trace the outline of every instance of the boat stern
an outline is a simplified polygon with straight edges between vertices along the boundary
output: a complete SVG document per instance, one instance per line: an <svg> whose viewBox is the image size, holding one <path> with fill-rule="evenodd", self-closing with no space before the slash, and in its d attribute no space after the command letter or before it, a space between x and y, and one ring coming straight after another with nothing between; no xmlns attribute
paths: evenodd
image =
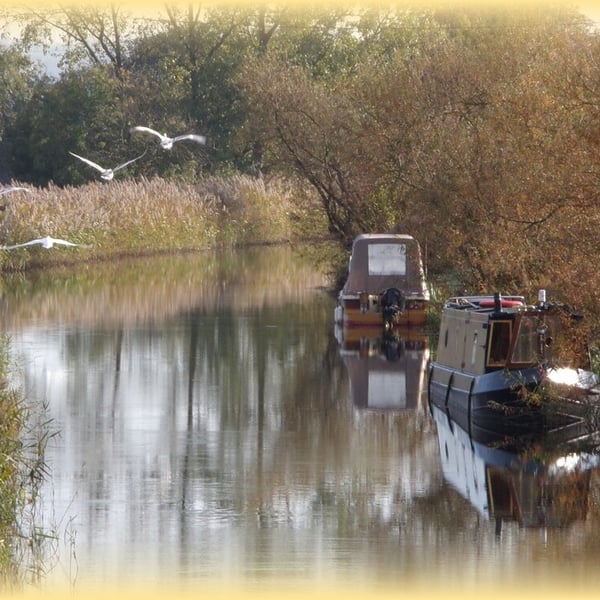
<svg viewBox="0 0 600 600"><path fill-rule="evenodd" d="M404 296L397 288L389 288L378 294L364 292L352 294L339 294L338 302L334 310L334 321L346 327L374 327L388 330L396 327L417 326L422 326L426 325L430 301L426 298L413 295Z"/></svg>

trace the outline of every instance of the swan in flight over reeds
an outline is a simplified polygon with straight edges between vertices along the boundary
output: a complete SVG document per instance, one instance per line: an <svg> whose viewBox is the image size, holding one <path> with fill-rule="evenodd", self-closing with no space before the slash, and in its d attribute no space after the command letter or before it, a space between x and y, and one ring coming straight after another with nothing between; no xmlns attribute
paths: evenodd
<svg viewBox="0 0 600 600"><path fill-rule="evenodd" d="M0 189L0 196L9 193L19 191L31 192L32 191L28 188L16 186L11 186L4 188Z"/></svg>
<svg viewBox="0 0 600 600"><path fill-rule="evenodd" d="M0 249L4 250L8 250L35 245L41 245L44 249L49 249L56 245L61 245L65 246L89 248L89 245L79 244L60 239L50 237L50 235L39 239L34 239L24 243L8 246L0 246Z"/></svg>
<svg viewBox="0 0 600 600"><path fill-rule="evenodd" d="M122 169L127 166L138 160L144 156L146 152L141 155L126 162L118 166L111 169L107 169L88 159L69 151L69 154L79 159L100 172L100 177L105 180L109 181L113 179L115 174L118 170Z"/></svg>
<svg viewBox="0 0 600 600"><path fill-rule="evenodd" d="M170 137L165 134L163 134L148 127L142 126L135 126L131 128L130 132L146 132L158 137L160 141L160 146L165 149L171 149L174 143L183 140L190 140L201 144L205 144L206 140L205 136L194 134L185 134L174 137Z"/></svg>

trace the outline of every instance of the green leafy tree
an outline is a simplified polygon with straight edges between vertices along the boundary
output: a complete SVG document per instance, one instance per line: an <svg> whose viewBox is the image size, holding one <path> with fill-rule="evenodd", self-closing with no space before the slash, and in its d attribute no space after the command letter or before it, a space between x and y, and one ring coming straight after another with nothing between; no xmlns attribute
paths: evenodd
<svg viewBox="0 0 600 600"><path fill-rule="evenodd" d="M410 74L404 78L402 61L412 61L433 36L416 32L427 20L421 15L401 15L394 17L368 10L364 14L337 16L343 33L337 42L345 57L354 56L354 62L340 61L347 68L319 68L320 63L308 64L303 60L291 65L281 51L273 50L254 61L247 62L237 81L247 98L252 111L244 133L250 139L263 136L268 168L292 171L309 181L318 192L332 228L346 244L361 231L393 229L397 223L399 197L395 190L400 178L395 171L403 148L407 148L406 129L412 126L411 119L421 119L420 106L416 106L401 87L410 82ZM396 84L408 102L379 93L381 86ZM390 77L392 82L380 81L380 77ZM397 123L399 109L403 111Z"/></svg>
<svg viewBox="0 0 600 600"><path fill-rule="evenodd" d="M244 49L234 35L237 24L234 12L205 12L190 8L186 11L168 6L166 24L163 29L140 38L133 48L130 59L130 71L134 74L132 98L135 107L131 114L132 121L171 134L194 132L208 136L207 150L203 150L194 145L182 143L169 154L157 153L152 159L152 167L161 173L190 170L199 175L204 169L217 170L221 164L233 161L228 142L232 132L244 118L240 106L241 100L231 81L231 75L238 67L244 55Z"/></svg>
<svg viewBox="0 0 600 600"><path fill-rule="evenodd" d="M9 181L14 175L11 165L11 157L18 149L18 145L12 136L12 130L21 108L29 99L33 84L37 76L37 72L30 59L20 50L13 45L6 47L0 46L0 179Z"/></svg>
<svg viewBox="0 0 600 600"><path fill-rule="evenodd" d="M86 157L103 166L113 167L130 158L132 150L128 143L129 133L123 114L119 109L118 94L115 90L117 84L112 74L103 67L68 72L56 82L44 81L37 85L31 99L16 121L13 134L17 150L14 156L14 172L19 179L41 185L53 180L56 184L81 183L98 176L97 172L69 155L69 150ZM135 164L131 171L135 172Z"/></svg>

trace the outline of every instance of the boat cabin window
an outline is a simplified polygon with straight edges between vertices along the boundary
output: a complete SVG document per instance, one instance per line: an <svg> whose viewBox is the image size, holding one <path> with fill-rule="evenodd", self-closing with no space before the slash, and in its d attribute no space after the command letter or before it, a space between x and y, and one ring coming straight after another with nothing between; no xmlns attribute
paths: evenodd
<svg viewBox="0 0 600 600"><path fill-rule="evenodd" d="M512 329L512 320L498 320L496 321L491 321L489 337L490 342L488 347L487 366L504 366L508 358Z"/></svg>
<svg viewBox="0 0 600 600"><path fill-rule="evenodd" d="M539 344L538 321L536 317L531 317L523 316L520 321L511 360L512 363L531 364L539 361Z"/></svg>
<svg viewBox="0 0 600 600"><path fill-rule="evenodd" d="M369 275L406 275L406 245L395 243L393 244L372 244L368 246L368 269Z"/></svg>

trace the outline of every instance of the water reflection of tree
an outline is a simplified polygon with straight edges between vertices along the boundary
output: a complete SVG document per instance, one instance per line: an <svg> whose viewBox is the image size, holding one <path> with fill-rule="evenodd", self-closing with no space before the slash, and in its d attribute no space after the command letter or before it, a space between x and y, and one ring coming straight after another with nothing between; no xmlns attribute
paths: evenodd
<svg viewBox="0 0 600 600"><path fill-rule="evenodd" d="M291 298L307 297L326 282L325 276L291 247L255 247L241 251L229 249L223 251L140 258L88 265L85 270L59 267L23 274L5 275L0 303L0 322L4 329L15 329L33 320L39 323L58 322L81 326L87 324L112 328L117 324L128 326L157 322L193 310L213 312L226 308L237 311L251 310L260 305L283 305Z"/></svg>
<svg viewBox="0 0 600 600"><path fill-rule="evenodd" d="M243 473L250 467L251 474L237 490L241 495L235 499L241 512L258 510L263 520L281 519L281 493L285 494L290 507L294 504L289 491L298 488L311 504L316 519L325 519L329 526L350 535L355 529L388 527L378 523L378 509L372 499L375 485L384 486L386 495L399 499L406 491L407 481L396 481L397 474L389 471L386 463L372 479L365 479L363 471L380 450L384 456L391 444L397 446L399 454L413 455L426 442L432 431L425 414L356 416L348 391L348 381L327 314L317 302L288 306L285 310L256 311L244 316L221 316L217 322L204 324L203 334L195 338L196 347L189 352L202 361L202 366L190 363L197 378L202 371L209 381L225 382L219 398L220 432L238 432L244 455L218 468L226 473L237 464ZM249 375L248 379L227 380L236 369ZM362 445L356 445L356 428L360 428ZM298 518L291 507L287 519ZM201 423L196 421L193 430L196 434ZM307 464L299 470L297 460ZM248 324L247 333L241 323ZM334 514L338 522L330 521Z"/></svg>

